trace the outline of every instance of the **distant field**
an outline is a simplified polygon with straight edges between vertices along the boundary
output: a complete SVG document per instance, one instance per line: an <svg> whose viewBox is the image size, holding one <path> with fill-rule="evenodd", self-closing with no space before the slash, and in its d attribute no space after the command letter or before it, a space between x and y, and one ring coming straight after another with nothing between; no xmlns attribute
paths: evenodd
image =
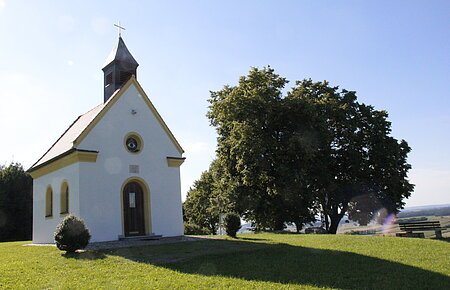
<svg viewBox="0 0 450 290"><path fill-rule="evenodd" d="M219 240L208 239L200 241L140 247L106 251L90 251L67 257L54 247L23 247L24 242L0 243L0 288L23 289L64 288L157 288L162 289L211 288L246 288L267 289L290 288L315 289L319 288L372 289L450 289L450 242L425 239L339 235L250 234L241 236L236 240L225 239Z"/></svg>

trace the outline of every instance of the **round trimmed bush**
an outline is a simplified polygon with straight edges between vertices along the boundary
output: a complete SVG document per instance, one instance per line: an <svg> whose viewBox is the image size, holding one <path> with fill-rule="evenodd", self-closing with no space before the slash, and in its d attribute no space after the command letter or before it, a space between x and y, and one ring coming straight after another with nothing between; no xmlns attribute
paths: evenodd
<svg viewBox="0 0 450 290"><path fill-rule="evenodd" d="M236 235L239 230L241 227L241 222L240 217L238 214L234 213L228 213L225 218L224 223L225 221L225 227L227 234L228 235L234 238L236 238Z"/></svg>
<svg viewBox="0 0 450 290"><path fill-rule="evenodd" d="M74 252L79 249L84 249L88 244L91 236L83 220L73 215L69 215L65 217L57 227L54 236L57 248L63 251L70 252Z"/></svg>

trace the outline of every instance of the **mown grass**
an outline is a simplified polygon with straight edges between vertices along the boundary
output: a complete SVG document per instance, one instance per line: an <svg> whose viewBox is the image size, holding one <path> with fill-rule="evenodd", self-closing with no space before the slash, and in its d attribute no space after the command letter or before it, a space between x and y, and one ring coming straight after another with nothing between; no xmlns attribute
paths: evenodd
<svg viewBox="0 0 450 290"><path fill-rule="evenodd" d="M355 289L450 289L450 243L436 240L387 237L373 237L338 235L303 235L251 234L239 236L239 239L208 240L103 251L90 251L73 255L65 255L54 247L23 247L24 242L0 243L0 288L25 288L29 289L56 288L102 288L106 289L121 288L198 289L211 288L256 288L260 289L297 288L307 289L328 288Z"/></svg>

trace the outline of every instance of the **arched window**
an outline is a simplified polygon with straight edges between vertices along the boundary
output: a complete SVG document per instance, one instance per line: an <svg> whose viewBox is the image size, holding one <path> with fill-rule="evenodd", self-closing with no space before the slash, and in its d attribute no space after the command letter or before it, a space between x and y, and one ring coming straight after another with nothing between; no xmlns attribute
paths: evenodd
<svg viewBox="0 0 450 290"><path fill-rule="evenodd" d="M47 188L46 195L46 200L45 217L52 217L53 213L53 192L51 187L50 186Z"/></svg>
<svg viewBox="0 0 450 290"><path fill-rule="evenodd" d="M60 202L60 212L61 214L65 214L69 212L69 187L67 183L68 182L63 182L62 187L61 185Z"/></svg>

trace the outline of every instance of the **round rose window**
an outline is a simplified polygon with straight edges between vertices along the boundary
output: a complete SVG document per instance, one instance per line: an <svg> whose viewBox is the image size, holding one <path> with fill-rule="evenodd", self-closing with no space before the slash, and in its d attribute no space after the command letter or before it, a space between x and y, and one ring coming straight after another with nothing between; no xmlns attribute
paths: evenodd
<svg viewBox="0 0 450 290"><path fill-rule="evenodd" d="M142 148L142 140L138 135L134 134L128 134L125 140L125 145L128 151L134 153L135 153L139 152Z"/></svg>

